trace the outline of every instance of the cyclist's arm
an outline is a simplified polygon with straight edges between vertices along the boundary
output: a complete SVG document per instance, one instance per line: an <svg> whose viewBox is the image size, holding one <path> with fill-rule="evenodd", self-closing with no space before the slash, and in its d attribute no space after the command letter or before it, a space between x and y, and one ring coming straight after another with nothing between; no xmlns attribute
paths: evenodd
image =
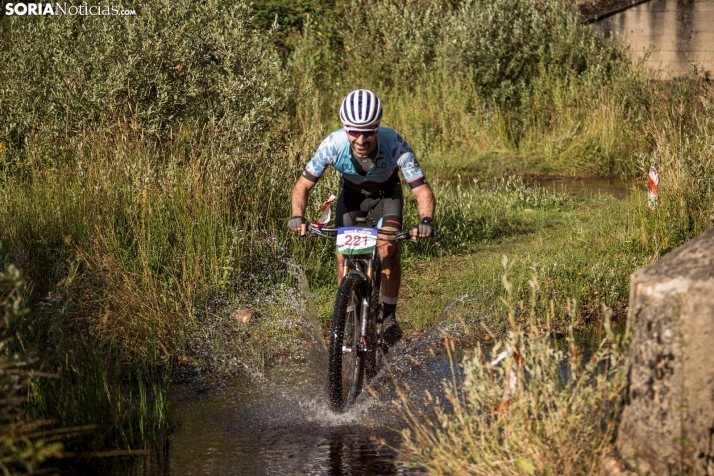
<svg viewBox="0 0 714 476"><path fill-rule="evenodd" d="M425 217L433 218L435 210L435 198L432 190L428 184L426 183L412 189L412 191L417 198L418 208L420 219L427 218Z"/></svg>
<svg viewBox="0 0 714 476"><path fill-rule="evenodd" d="M309 193L329 165L333 165L337 154L336 150L338 141L334 132L320 144L315 154L308 163L303 171L301 176L296 183L292 191L291 208L291 217L304 217L308 201ZM305 234L307 227L307 223L302 223L300 230L301 234ZM290 228L295 232L298 228Z"/></svg>
<svg viewBox="0 0 714 476"><path fill-rule="evenodd" d="M308 201L309 192L314 187L316 182L311 181L302 176L301 176L296 183L293 189L292 193L291 208L293 217L298 216L304 217Z"/></svg>

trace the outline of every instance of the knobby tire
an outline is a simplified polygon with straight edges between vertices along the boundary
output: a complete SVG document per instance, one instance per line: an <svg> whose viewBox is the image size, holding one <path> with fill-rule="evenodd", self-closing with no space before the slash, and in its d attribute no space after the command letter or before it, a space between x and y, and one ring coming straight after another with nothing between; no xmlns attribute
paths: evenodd
<svg viewBox="0 0 714 476"><path fill-rule="evenodd" d="M358 351L360 336L362 298L367 291L367 283L365 277L361 273L354 271L347 274L342 280L337 295L334 309L329 349L329 390L330 400L333 410L341 412L352 406L362 389L366 360L365 352ZM351 348L351 352L343 352L343 346Z"/></svg>

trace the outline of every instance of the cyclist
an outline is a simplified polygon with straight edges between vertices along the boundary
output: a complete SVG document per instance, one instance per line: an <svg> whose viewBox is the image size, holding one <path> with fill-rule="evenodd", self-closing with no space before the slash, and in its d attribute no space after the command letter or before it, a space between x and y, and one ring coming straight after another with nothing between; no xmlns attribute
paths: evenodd
<svg viewBox="0 0 714 476"><path fill-rule="evenodd" d="M343 100L339 114L343 127L330 134L320 145L295 185L292 194L292 217L288 222L288 229L305 235L308 224L304 216L310 191L325 171L328 165L332 165L341 175L339 194L337 200L336 227L355 226L357 217L365 217L370 210L374 209L374 217L380 230L398 230L402 228L403 200L402 187L397 171L401 169L404 177L417 199L420 222L413 232L414 239L434 236L434 225L432 220L435 208L435 200L432 192L410 146L395 130L380 126L383 110L380 100L369 90L360 89L349 93ZM390 345L402 338L402 332L395 315L401 281L401 268L399 244L382 241L377 249L382 263L383 329L384 338ZM339 285L342 277L343 255L337 255L337 280ZM391 236L379 233L378 238L387 239Z"/></svg>

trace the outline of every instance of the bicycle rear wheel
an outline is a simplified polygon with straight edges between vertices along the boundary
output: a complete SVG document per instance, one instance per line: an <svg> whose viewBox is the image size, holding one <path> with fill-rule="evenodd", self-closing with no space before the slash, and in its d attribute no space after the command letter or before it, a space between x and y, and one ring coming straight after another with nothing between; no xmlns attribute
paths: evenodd
<svg viewBox="0 0 714 476"><path fill-rule="evenodd" d="M342 281L338 291L334 309L329 350L329 394L332 407L334 411L343 411L354 403L362 388L365 364L365 354L361 341L361 318L362 302L366 292L366 282L364 276L357 272L350 272Z"/></svg>

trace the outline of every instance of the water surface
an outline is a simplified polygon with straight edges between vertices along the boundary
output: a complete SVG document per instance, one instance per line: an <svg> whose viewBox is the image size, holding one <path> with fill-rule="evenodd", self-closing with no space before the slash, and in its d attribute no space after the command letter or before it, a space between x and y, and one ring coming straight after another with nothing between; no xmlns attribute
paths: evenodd
<svg viewBox="0 0 714 476"><path fill-rule="evenodd" d="M618 177L587 177L585 178L555 178L537 179L533 182L539 186L555 192L584 196L595 195L608 195L620 199L625 199L637 184L625 181Z"/></svg>

